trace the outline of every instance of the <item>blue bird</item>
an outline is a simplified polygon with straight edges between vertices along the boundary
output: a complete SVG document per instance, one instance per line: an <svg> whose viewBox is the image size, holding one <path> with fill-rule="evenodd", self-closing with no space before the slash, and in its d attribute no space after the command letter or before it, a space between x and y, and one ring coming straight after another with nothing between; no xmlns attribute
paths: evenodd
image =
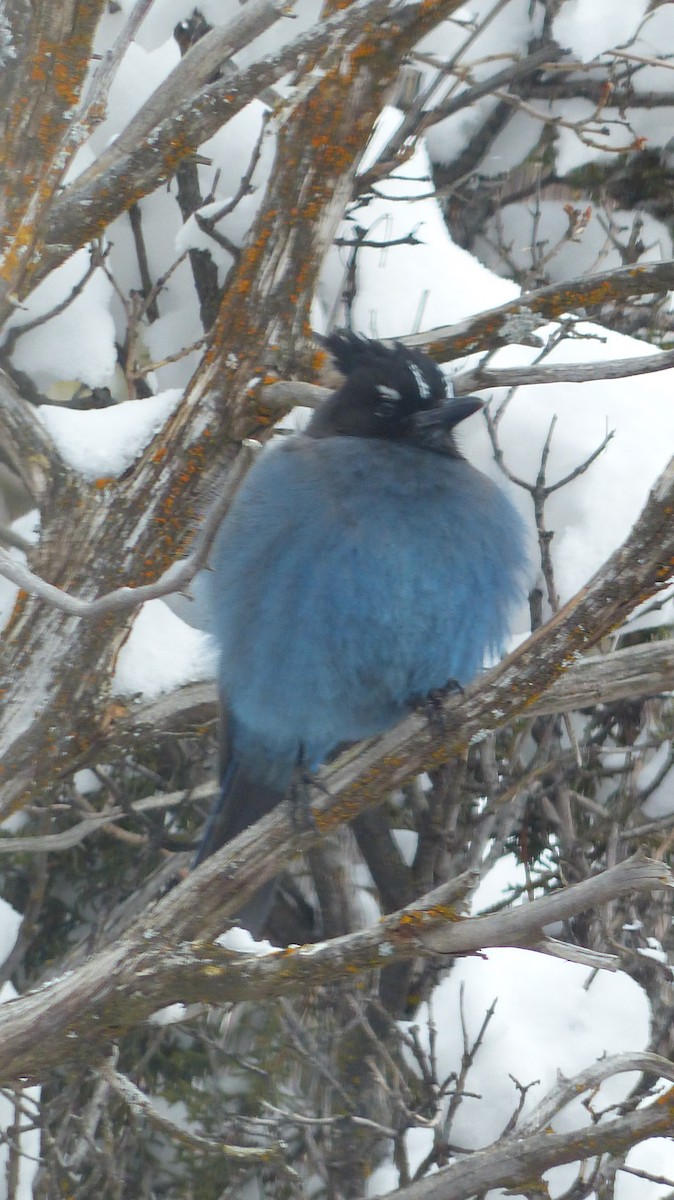
<svg viewBox="0 0 674 1200"><path fill-rule="evenodd" d="M288 796L298 771L313 772L344 744L379 734L400 720L421 698L453 681L463 686L479 672L486 653L502 648L513 609L521 597L526 554L523 522L503 491L462 457L454 439L455 426L483 406L476 397L451 398L441 370L424 354L399 344L388 345L340 331L323 340L346 380L322 403L301 435L275 441L263 451L247 475L217 535L210 574L213 630L219 646L218 678L223 718L221 793L197 855L198 864ZM243 923L259 932L274 893L269 890L242 910Z"/></svg>

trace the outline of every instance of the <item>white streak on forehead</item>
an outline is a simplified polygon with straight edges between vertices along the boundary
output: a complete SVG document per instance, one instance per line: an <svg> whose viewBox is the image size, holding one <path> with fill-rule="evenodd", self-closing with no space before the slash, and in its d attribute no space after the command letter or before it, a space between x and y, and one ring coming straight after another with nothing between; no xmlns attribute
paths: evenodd
<svg viewBox="0 0 674 1200"><path fill-rule="evenodd" d="M431 390L420 368L414 362L408 362L407 365L415 381L420 398L424 400L429 398L431 394Z"/></svg>

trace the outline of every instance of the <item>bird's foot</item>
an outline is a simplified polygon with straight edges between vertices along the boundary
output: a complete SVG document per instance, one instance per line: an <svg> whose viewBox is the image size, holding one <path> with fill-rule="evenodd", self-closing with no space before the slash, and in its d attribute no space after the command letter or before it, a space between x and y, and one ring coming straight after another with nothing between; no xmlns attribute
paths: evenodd
<svg viewBox="0 0 674 1200"><path fill-rule="evenodd" d="M443 732L447 727L447 722L443 704L450 695L464 695L464 690L461 684L455 679L451 679L444 686L432 689L423 696L416 696L411 699L411 707L418 711L427 718L429 724L434 731Z"/></svg>
<svg viewBox="0 0 674 1200"><path fill-rule="evenodd" d="M294 774L288 798L291 806L291 819L294 826L298 831L308 830L314 830L316 826L311 807L311 788L322 787L313 773L306 768L298 765Z"/></svg>

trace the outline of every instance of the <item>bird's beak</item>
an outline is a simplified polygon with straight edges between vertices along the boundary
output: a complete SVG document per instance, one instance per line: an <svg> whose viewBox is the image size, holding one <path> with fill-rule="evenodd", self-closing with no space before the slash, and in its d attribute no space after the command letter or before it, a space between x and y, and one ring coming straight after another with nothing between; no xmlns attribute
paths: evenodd
<svg viewBox="0 0 674 1200"><path fill-rule="evenodd" d="M450 430L455 426L484 407L485 401L475 396L448 397L439 407L416 412L412 417L412 422L416 430L424 432L436 429Z"/></svg>

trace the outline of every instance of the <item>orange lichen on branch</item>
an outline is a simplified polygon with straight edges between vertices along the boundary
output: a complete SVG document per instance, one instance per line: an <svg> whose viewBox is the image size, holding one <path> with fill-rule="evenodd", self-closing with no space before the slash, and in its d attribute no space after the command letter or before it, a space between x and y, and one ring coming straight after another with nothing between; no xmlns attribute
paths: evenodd
<svg viewBox="0 0 674 1200"><path fill-rule="evenodd" d="M448 921L456 923L466 920L453 906L439 904L424 908L420 908L408 910L401 916L398 925L398 932L406 936L413 934L424 928L429 922Z"/></svg>
<svg viewBox="0 0 674 1200"><path fill-rule="evenodd" d="M71 106L77 103L88 60L89 44L83 44L83 39L74 34L64 42L42 38L37 41L30 67L30 76L32 81L38 83L49 83L64 104Z"/></svg>
<svg viewBox="0 0 674 1200"><path fill-rule="evenodd" d="M67 144L67 134L88 67L93 37L105 0L80 0L68 17L59 6L40 8L30 20L19 55L5 72L8 82L2 156L2 176L13 181L4 196L5 220L2 233L6 250L0 261L0 278L5 282L7 291L20 297L28 291L32 272L41 259L44 218L77 143Z"/></svg>

